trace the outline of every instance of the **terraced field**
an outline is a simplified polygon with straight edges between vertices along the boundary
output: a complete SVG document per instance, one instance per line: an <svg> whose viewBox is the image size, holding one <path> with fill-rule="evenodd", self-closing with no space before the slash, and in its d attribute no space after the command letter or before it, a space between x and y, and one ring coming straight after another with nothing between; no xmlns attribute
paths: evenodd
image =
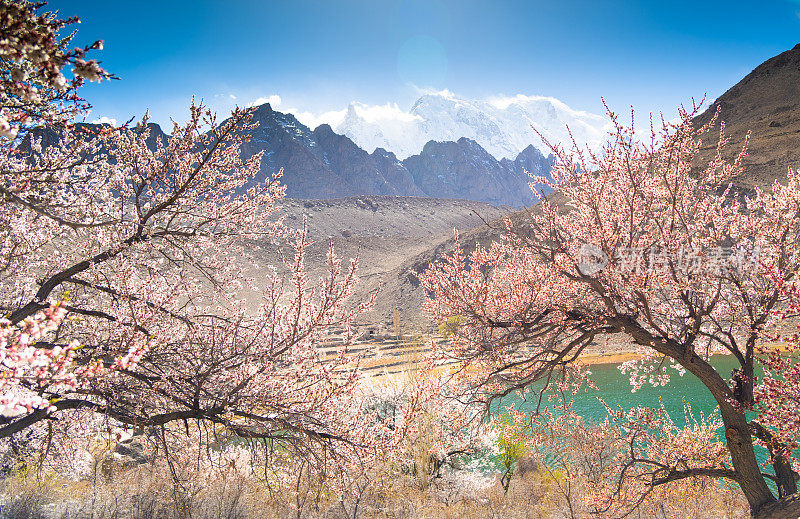
<svg viewBox="0 0 800 519"><path fill-rule="evenodd" d="M431 345L443 342L445 339L440 336L429 336L405 337L399 339L363 340L357 340L345 345L342 337L334 338L322 344L319 349L323 352L325 359L333 359L345 349L349 352L362 355L362 360L360 364L366 373L373 375L390 375L414 369L423 361L431 350Z"/></svg>

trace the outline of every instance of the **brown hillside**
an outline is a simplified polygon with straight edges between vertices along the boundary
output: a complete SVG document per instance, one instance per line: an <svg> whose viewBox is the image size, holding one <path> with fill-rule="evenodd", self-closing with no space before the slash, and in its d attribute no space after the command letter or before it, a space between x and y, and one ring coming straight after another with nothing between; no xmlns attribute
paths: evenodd
<svg viewBox="0 0 800 519"><path fill-rule="evenodd" d="M481 202L420 197L361 196L347 198L316 200L285 199L280 202L281 209L276 216L282 216L288 228L299 229L305 224L310 238L315 242L308 252L307 261L310 280L323 276L328 244L333 243L337 255L345 259L360 255L359 280L353 301L365 300L374 290L381 289L374 311L361 317L360 322L377 323L391 322L393 309L398 308L405 326L417 328L421 321L421 305L423 294L416 285L405 285L400 278L408 269L403 267L411 258L435 249L452 238L454 228L464 233L481 226L484 222L501 219L513 209L507 206L494 206ZM266 246L258 252L262 264L280 265L281 261L273 247Z"/></svg>
<svg viewBox="0 0 800 519"><path fill-rule="evenodd" d="M720 109L720 121L724 121L726 134L731 137L728 153L730 159L740 150L747 132L752 132L748 150L749 155L744 161L744 172L738 182L745 187L765 186L786 175L787 167L800 167L800 43L793 48L764 62L721 96L702 114L695 119L696 124L704 124L708 122L716 109ZM703 158L710 158L715 142L708 141Z"/></svg>

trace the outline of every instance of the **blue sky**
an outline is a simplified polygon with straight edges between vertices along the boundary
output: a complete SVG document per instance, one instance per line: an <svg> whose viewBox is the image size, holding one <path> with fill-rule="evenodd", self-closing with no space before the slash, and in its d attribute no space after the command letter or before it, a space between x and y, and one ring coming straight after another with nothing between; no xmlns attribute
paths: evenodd
<svg viewBox="0 0 800 519"><path fill-rule="evenodd" d="M673 111L676 106L694 96L717 97L764 60L800 43L800 0L731 2L636 1L403 1L395 0L331 1L290 0L265 2L230 0L154 1L50 1L50 8L81 17L77 43L105 39L105 49L99 55L107 68L122 80L85 87L83 94L95 107L89 119L107 116L122 122L149 109L156 123L185 117L185 108L194 94L219 111L276 95L281 97L280 109L317 113L344 108L350 100L371 104L395 103L407 110L423 89L448 89L460 96L477 98L519 94L553 96L578 109L602 113L601 95L617 110L632 104L640 111Z"/></svg>

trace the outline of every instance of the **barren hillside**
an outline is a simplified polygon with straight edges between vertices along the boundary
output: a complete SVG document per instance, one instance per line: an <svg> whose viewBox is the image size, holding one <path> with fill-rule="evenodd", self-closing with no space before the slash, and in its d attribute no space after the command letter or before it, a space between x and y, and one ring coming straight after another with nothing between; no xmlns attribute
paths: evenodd
<svg viewBox="0 0 800 519"><path fill-rule="evenodd" d="M788 166L798 167L800 163L800 44L764 62L721 96L702 114L694 121L699 124L707 123L718 107L720 111L719 120L725 123L725 132L731 138L727 155L732 157L741 150L747 132L751 133L747 157L744 162L744 172L739 182L746 187L766 186L776 179L785 178ZM715 143L710 140L705 147L705 158L710 158Z"/></svg>
<svg viewBox="0 0 800 519"><path fill-rule="evenodd" d="M362 322L383 323L391 319L393 309L397 308L405 325L420 326L422 294L415 286L409 291L398 286L397 280L406 270L410 259L437 249L452 239L454 228L463 233L511 213L511 208L470 201L413 197L361 196L349 198L318 200L283 200L278 215L285 217L284 222L289 228L301 228L304 221L310 237L315 243L309 252L307 263L312 278L323 274L328 244L332 242L338 255L344 258L360 257L358 294L354 297L359 300L381 287L375 310L362 317ZM263 247L263 264L277 264L280 260L271 247Z"/></svg>

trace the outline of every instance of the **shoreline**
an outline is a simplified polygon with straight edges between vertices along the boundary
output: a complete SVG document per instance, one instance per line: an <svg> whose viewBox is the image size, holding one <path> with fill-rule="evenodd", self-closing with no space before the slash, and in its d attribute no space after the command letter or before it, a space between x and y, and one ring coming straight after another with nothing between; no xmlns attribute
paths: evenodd
<svg viewBox="0 0 800 519"><path fill-rule="evenodd" d="M613 353L592 353L579 357L575 362L585 366L608 364L620 364L627 361L639 359L642 355L636 352L615 352Z"/></svg>
<svg viewBox="0 0 800 519"><path fill-rule="evenodd" d="M366 352L378 352L377 354L367 355L361 367L371 374L377 374L383 371L390 370L387 374L391 374L402 371L416 364L420 356L424 356L426 348L412 341L391 341L384 343L359 343L357 348ZM598 348L586 351L576 359L575 363L584 366L619 364L643 358L644 354L633 349L629 349L620 345L614 345L607 351L602 351ZM783 351L787 350L787 344L782 341L762 344L765 348L774 350ZM327 349L334 353L339 345L327 345ZM711 355L730 355L732 354L719 352Z"/></svg>
<svg viewBox="0 0 800 519"><path fill-rule="evenodd" d="M609 364L620 364L624 362L641 358L643 354L633 351L619 351L607 353L597 353L593 352L579 357L576 362L585 366ZM784 351L788 350L786 342L776 342L764 344L762 346L780 351ZM716 353L715 355L732 355L729 353Z"/></svg>

